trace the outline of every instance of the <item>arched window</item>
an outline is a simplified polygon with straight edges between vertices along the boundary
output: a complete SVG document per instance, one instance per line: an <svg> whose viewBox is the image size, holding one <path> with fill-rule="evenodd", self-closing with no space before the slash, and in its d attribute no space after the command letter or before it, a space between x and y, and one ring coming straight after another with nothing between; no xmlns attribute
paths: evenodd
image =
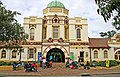
<svg viewBox="0 0 120 77"><path fill-rule="evenodd" d="M104 58L108 58L108 53L105 49L104 54Z"/></svg>
<svg viewBox="0 0 120 77"><path fill-rule="evenodd" d="M12 58L16 58L17 51L15 50L13 50L12 53Z"/></svg>
<svg viewBox="0 0 120 77"><path fill-rule="evenodd" d="M98 58L98 51L95 50L94 53L94 58Z"/></svg>
<svg viewBox="0 0 120 77"><path fill-rule="evenodd" d="M115 54L115 58L116 60L120 60L120 51L117 51Z"/></svg>
<svg viewBox="0 0 120 77"><path fill-rule="evenodd" d="M81 38L81 32L79 28L77 30L77 37L78 39Z"/></svg>
<svg viewBox="0 0 120 77"><path fill-rule="evenodd" d="M34 40L34 28L31 28L30 31L30 40Z"/></svg>
<svg viewBox="0 0 120 77"><path fill-rule="evenodd" d="M1 58L6 58L6 52L7 51L3 50L1 56Z"/></svg>

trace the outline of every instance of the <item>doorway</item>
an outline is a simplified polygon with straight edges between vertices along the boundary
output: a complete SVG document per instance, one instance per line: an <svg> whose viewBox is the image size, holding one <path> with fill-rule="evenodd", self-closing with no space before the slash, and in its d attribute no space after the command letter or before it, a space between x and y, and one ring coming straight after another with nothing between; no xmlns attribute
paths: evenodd
<svg viewBox="0 0 120 77"><path fill-rule="evenodd" d="M53 59L51 60L54 62L65 62L65 57L64 53L61 49L55 48L52 49L47 52L46 59L48 61L50 61L50 57L51 55Z"/></svg>
<svg viewBox="0 0 120 77"><path fill-rule="evenodd" d="M84 62L84 52L80 52L80 56L81 62Z"/></svg>

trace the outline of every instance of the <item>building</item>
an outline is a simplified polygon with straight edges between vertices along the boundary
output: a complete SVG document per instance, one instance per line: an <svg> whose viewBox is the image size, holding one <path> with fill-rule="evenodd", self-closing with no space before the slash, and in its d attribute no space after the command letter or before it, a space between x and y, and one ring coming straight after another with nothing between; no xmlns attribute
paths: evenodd
<svg viewBox="0 0 120 77"><path fill-rule="evenodd" d="M40 55L44 56L48 60L50 55L54 55L55 60L53 61L56 61L56 57L59 58L59 62L65 62L66 58L70 57L71 58L75 61L79 60L78 59L78 56L80 56L82 62L87 61L91 61L95 60L99 61L104 60L120 60L120 38L120 34L116 34L114 37L107 39L109 38L89 38L88 35L88 26L87 19L82 17L79 17L69 18L69 10L66 8L65 8L64 4L59 1L51 1L53 2L49 3L45 9L43 9L43 17L40 18L36 16L32 16L26 17L24 19L24 28L26 33L29 34L29 37L26 43L22 43L21 46L23 47L23 51L20 53L16 48L8 49L1 45L3 44L1 42L0 47L0 60L4 60L17 61L21 58L21 61L39 61Z"/></svg>

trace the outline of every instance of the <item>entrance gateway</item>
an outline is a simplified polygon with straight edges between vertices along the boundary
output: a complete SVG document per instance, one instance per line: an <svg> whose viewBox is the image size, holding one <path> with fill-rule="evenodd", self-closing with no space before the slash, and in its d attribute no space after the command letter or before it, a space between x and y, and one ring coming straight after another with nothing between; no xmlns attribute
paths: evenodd
<svg viewBox="0 0 120 77"><path fill-rule="evenodd" d="M47 52L46 59L48 62L50 60L50 56L54 57L53 58L53 62L65 62L65 55L63 51L61 49L57 48L52 48L54 49L51 49Z"/></svg>

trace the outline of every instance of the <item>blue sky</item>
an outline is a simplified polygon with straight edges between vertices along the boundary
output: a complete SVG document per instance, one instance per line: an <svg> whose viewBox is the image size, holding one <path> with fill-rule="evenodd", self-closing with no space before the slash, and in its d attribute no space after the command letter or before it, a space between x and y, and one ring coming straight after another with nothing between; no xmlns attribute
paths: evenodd
<svg viewBox="0 0 120 77"><path fill-rule="evenodd" d="M99 33L102 32L103 32L113 29L112 24L111 26L111 21L110 21L106 23L104 21L102 17L103 16L98 15L97 10L96 12L97 8L97 7L94 0L57 0L61 2L62 2L69 11L69 17L71 17L80 16L88 19L88 31L89 37L100 37ZM43 17L42 10L48 6L46 5L52 1L54 0L1 0L5 6L6 8L11 10L20 12L23 15L17 16L17 21L18 19L19 23L23 24L23 21L24 17L33 16Z"/></svg>

